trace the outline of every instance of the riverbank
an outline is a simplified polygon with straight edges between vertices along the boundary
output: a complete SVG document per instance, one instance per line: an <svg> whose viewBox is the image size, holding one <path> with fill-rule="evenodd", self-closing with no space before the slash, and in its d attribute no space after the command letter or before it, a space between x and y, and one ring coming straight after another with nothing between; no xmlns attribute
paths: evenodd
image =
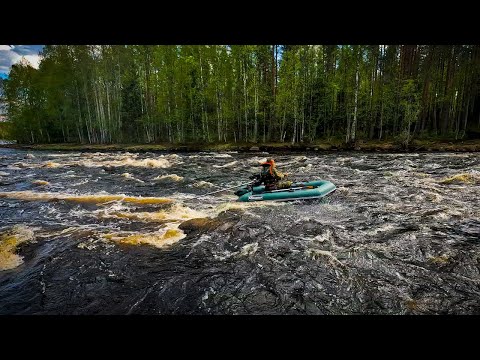
<svg viewBox="0 0 480 360"><path fill-rule="evenodd" d="M121 151L140 152L163 151L197 152L200 151L227 151L250 152L260 151L273 152L294 152L349 151L374 152L475 152L480 151L480 139L463 141L457 140L413 140L407 149L395 142L391 141L360 141L354 146L349 146L339 141L321 142L309 144L271 143L198 143L176 144L169 143L149 144L74 144L70 143L50 144L4 144L0 146L6 148L41 150L76 151Z"/></svg>

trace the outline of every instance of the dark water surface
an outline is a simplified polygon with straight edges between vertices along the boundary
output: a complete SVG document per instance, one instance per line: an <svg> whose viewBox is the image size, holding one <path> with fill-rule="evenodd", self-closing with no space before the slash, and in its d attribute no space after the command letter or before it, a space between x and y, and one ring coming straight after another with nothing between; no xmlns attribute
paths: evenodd
<svg viewBox="0 0 480 360"><path fill-rule="evenodd" d="M279 169L296 174L298 180L327 179L337 186L336 192L321 200L274 203L237 203L232 191L199 198L200 194L216 190L218 186L232 186L246 181L266 154L206 153L144 154L113 152L98 153L42 152L0 149L0 314L451 314L480 314L480 153L386 154L339 153L275 155Z"/></svg>

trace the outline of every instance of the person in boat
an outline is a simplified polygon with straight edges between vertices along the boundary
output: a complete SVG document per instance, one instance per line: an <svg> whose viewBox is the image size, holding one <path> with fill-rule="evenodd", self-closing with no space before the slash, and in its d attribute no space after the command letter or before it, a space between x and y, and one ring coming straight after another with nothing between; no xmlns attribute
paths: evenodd
<svg viewBox="0 0 480 360"><path fill-rule="evenodd" d="M289 188L292 184L292 181L287 180L286 177L288 177L288 173L283 173L278 170L276 166L275 162L273 158L268 158L265 162L260 164L261 168L260 174L252 176L251 178L256 180L252 186L258 186L264 184L267 191Z"/></svg>

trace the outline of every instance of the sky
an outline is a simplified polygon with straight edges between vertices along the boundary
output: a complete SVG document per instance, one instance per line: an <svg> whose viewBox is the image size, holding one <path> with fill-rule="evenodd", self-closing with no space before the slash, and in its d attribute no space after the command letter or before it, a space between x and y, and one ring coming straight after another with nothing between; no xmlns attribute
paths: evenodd
<svg viewBox="0 0 480 360"><path fill-rule="evenodd" d="M11 65L16 63L20 61L24 57L33 67L38 68L40 60L39 52L42 50L44 45L0 45L0 78L7 78L10 71Z"/></svg>

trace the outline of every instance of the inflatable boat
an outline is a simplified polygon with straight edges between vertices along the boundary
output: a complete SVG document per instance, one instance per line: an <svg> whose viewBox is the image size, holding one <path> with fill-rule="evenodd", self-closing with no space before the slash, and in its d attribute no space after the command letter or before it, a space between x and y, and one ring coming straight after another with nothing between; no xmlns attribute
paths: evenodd
<svg viewBox="0 0 480 360"><path fill-rule="evenodd" d="M314 181L293 183L290 188L277 190L265 191L265 186L258 186L251 188L246 186L238 189L235 193L235 195L239 196L238 201L244 202L259 201L263 201L267 200L272 201L284 201L308 199L316 199L321 198L331 193L336 190L336 186L329 181L323 180L318 180Z"/></svg>

